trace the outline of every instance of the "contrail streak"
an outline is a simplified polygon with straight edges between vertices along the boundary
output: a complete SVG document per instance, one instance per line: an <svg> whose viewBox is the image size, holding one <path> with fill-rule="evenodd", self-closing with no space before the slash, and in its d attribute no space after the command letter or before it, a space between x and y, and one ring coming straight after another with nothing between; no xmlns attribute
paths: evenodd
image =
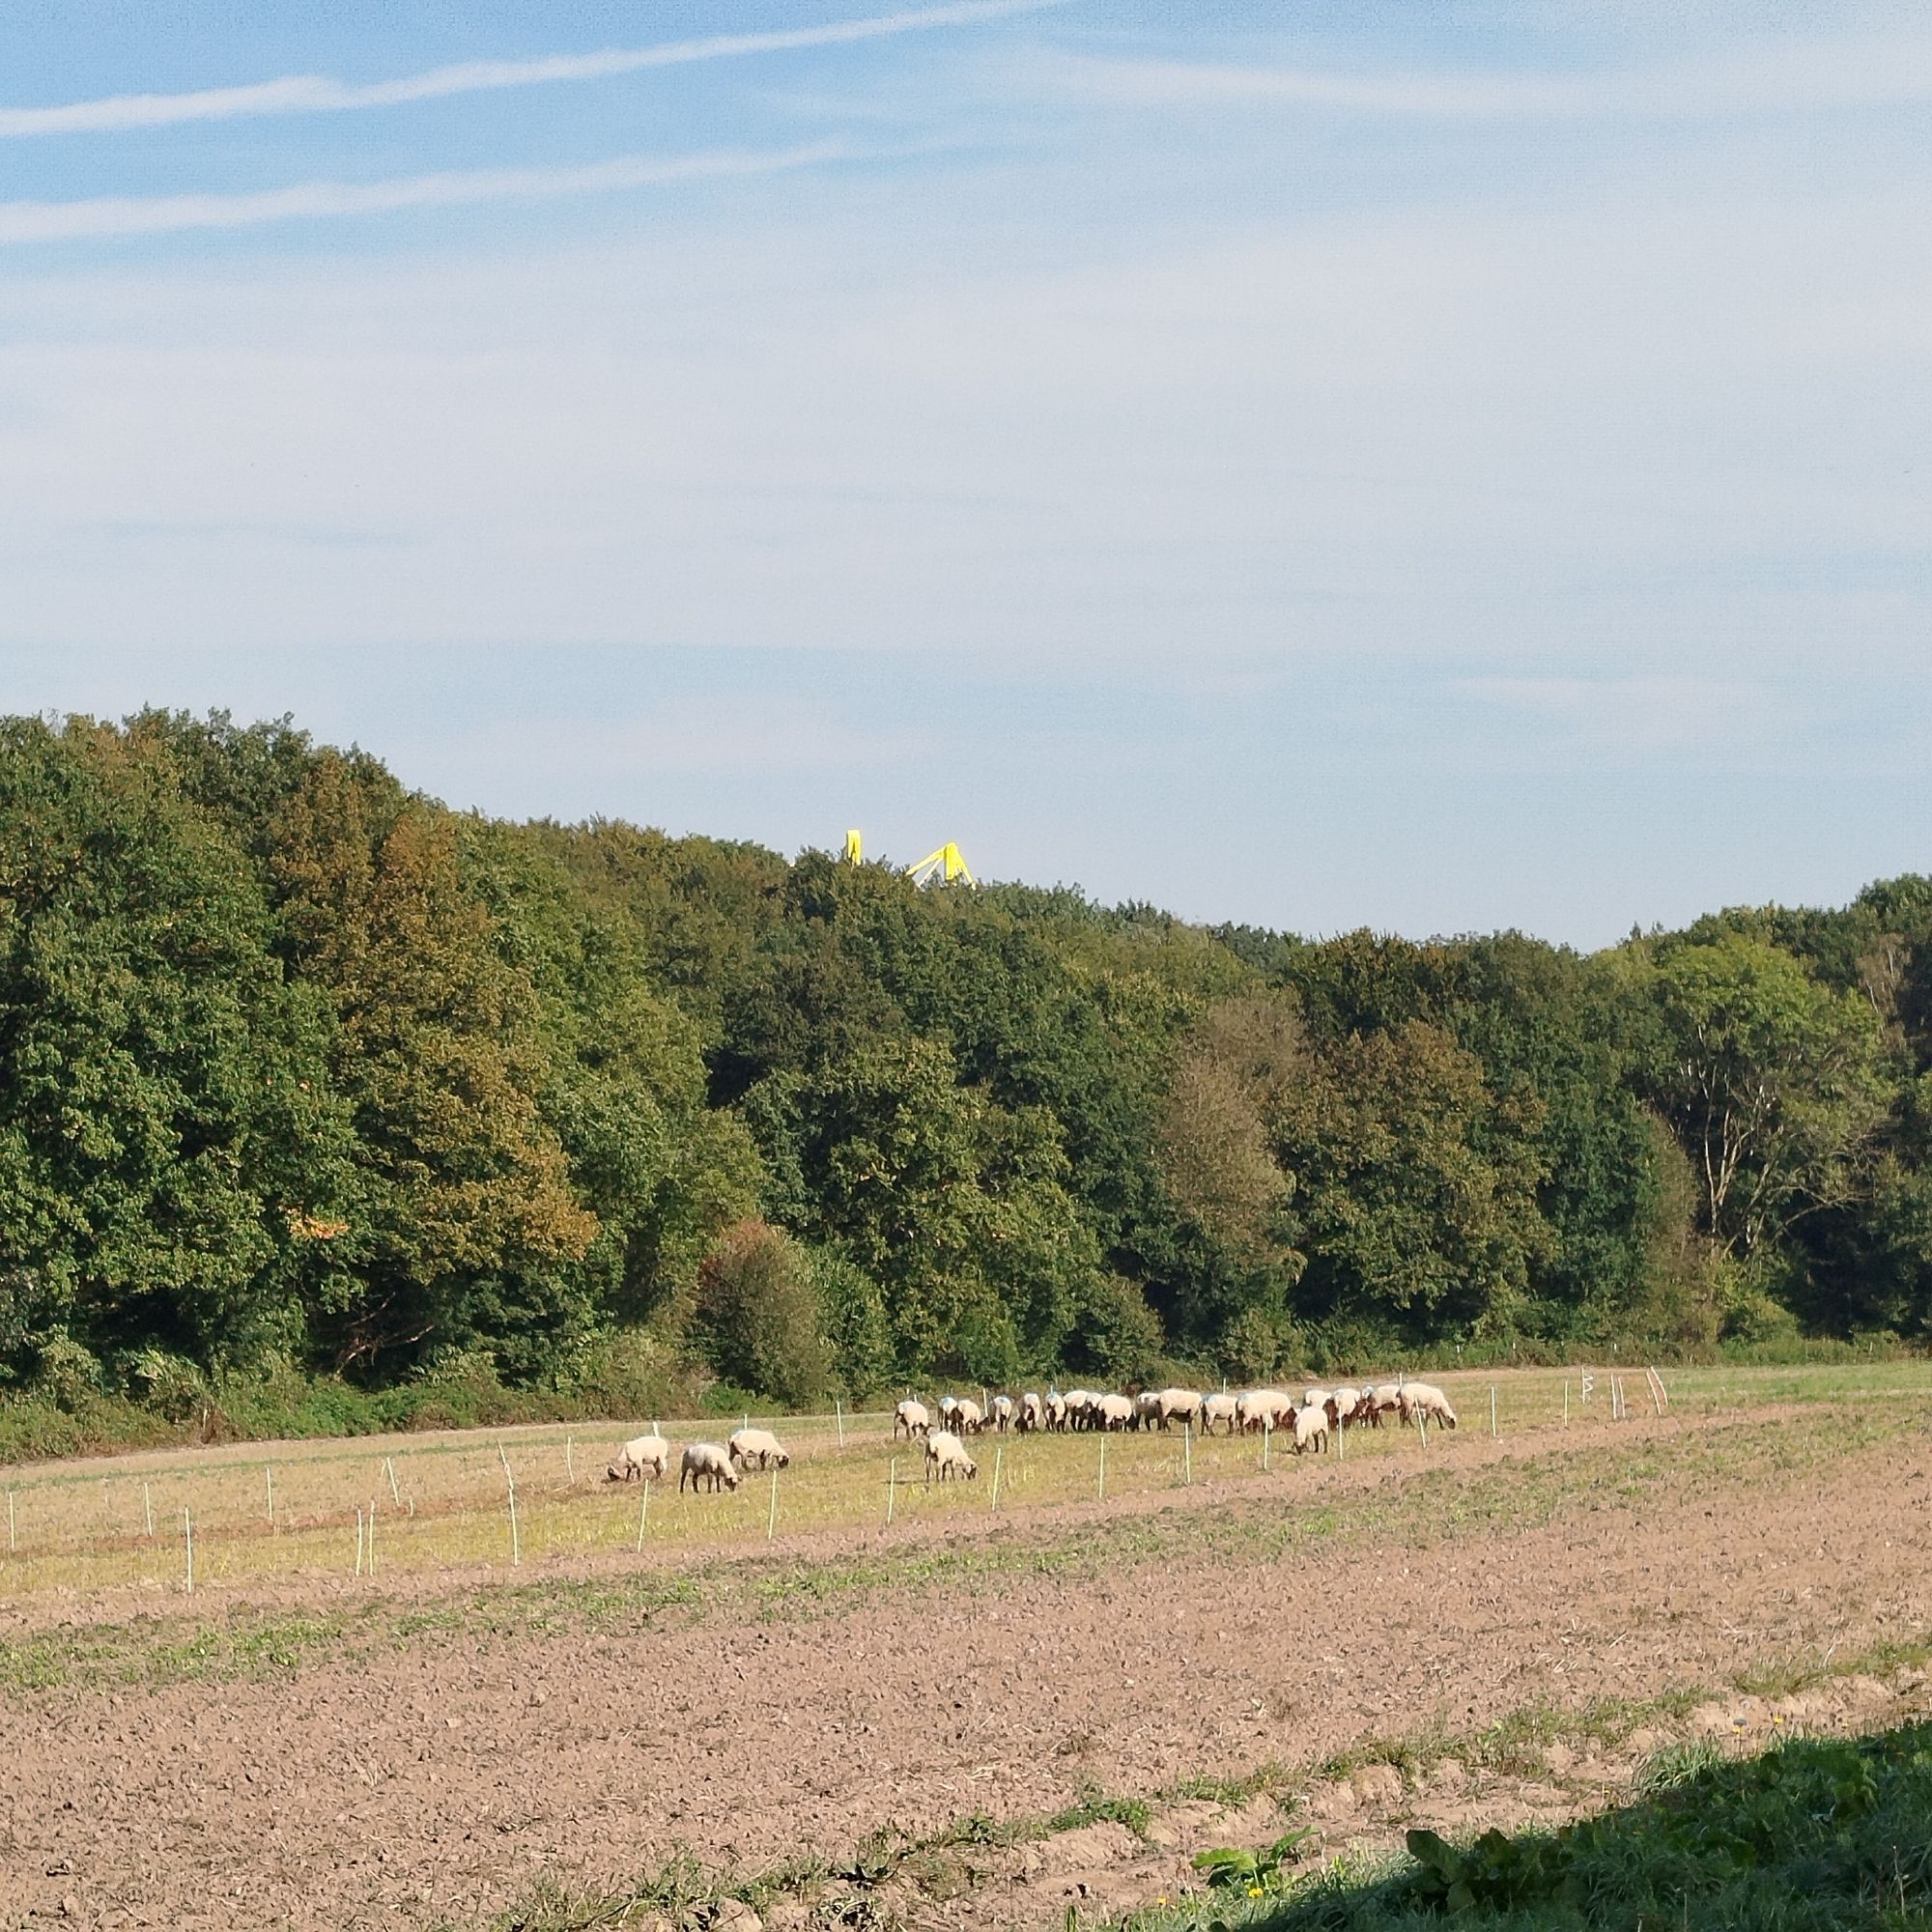
<svg viewBox="0 0 1932 1932"><path fill-rule="evenodd" d="M859 150L841 141L828 141L779 151L714 151L668 158L630 155L583 166L446 172L370 183L317 182L260 191L146 197L110 197L61 202L0 201L0 246L76 240L165 234L192 229L231 229L293 219L364 214L500 201L552 199L702 179L763 175L857 157Z"/></svg>
<svg viewBox="0 0 1932 1932"><path fill-rule="evenodd" d="M462 63L390 80L355 85L320 75L295 75L258 83L167 95L124 95L51 106L0 108L0 139L150 128L203 121L381 107L526 86L599 79L652 69L772 52L843 44L942 27L969 25L1063 4L1065 0L954 0L954 3L795 29L708 37L643 47L527 59Z"/></svg>

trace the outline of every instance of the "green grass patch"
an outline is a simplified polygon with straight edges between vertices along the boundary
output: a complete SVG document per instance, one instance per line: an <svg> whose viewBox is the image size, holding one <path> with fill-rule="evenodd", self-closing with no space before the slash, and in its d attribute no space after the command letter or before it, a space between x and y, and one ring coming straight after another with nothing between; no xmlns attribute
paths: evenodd
<svg viewBox="0 0 1932 1932"><path fill-rule="evenodd" d="M1249 1928L1251 1932L1419 1932L1445 1922L1504 1932L1631 1932L1693 1925L1701 1932L1856 1932L1932 1925L1932 1725L1920 1723L1853 1741L1787 1738L1757 1757L1736 1761L1704 1747L1681 1747L1653 1759L1634 1802L1570 1826L1446 1841L1432 1832L1410 1832L1407 1856L1367 1872L1338 1865L1290 1884L1285 1898L1217 1890L1181 1908L1139 1916L1141 1932L1197 1932L1197 1928Z"/></svg>

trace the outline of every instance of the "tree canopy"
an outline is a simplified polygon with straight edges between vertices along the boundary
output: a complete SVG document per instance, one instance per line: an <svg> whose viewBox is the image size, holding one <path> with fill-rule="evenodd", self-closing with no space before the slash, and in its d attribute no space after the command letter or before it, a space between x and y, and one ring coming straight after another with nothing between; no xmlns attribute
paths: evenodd
<svg viewBox="0 0 1932 1932"><path fill-rule="evenodd" d="M1738 908L1587 956L1514 934L1420 943L1362 932L1321 943L1019 886L920 888L891 869L601 822L516 824L450 812L363 754L317 745L296 727L149 713L127 722L0 720L0 1382L24 1383L79 1361L130 1384L160 1352L211 1375L268 1361L384 1386L458 1354L514 1384L569 1377L596 1345L634 1334L732 1381L800 1398L939 1373L990 1381L1066 1371L1139 1377L1178 1363L1264 1375L1278 1360L1360 1359L1446 1344L1692 1343L1773 1328L1925 1338L1932 1327L1932 881L1881 881L1842 909Z"/></svg>

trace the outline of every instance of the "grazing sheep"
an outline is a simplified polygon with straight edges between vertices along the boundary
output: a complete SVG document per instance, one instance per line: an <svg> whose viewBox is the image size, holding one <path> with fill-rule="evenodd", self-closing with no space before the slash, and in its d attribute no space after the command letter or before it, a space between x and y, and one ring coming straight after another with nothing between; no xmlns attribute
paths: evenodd
<svg viewBox="0 0 1932 1932"><path fill-rule="evenodd" d="M1211 1435L1216 1423L1226 1423L1227 1434L1234 1435L1238 1427L1237 1399L1234 1394L1224 1392L1205 1394L1201 1399L1202 1431L1204 1435Z"/></svg>
<svg viewBox="0 0 1932 1932"><path fill-rule="evenodd" d="M1152 1398L1155 1427L1166 1432L1175 1421L1198 1424L1204 1399L1198 1392L1179 1387L1168 1387L1155 1392Z"/></svg>
<svg viewBox="0 0 1932 1932"><path fill-rule="evenodd" d="M956 1475L968 1480L977 1479L978 1467L957 1436L944 1431L933 1431L926 1439L925 1458L925 1478L928 1485L936 1478L943 1482Z"/></svg>
<svg viewBox="0 0 1932 1932"><path fill-rule="evenodd" d="M1380 1428L1384 1414L1401 1414L1401 1393L1399 1384L1386 1383L1377 1385L1365 1392L1366 1418L1373 1428Z"/></svg>
<svg viewBox="0 0 1932 1932"><path fill-rule="evenodd" d="M942 1430L952 1431L959 1406L959 1400L950 1394L941 1398L938 1404L938 1421Z"/></svg>
<svg viewBox="0 0 1932 1932"><path fill-rule="evenodd" d="M1137 1431L1165 1427L1162 1417L1160 1394L1154 1391L1146 1391L1134 1396L1131 1427Z"/></svg>
<svg viewBox="0 0 1932 1932"><path fill-rule="evenodd" d="M626 1481L638 1478L662 1480L668 1471L670 1452L668 1443L660 1435L650 1434L631 1440L622 1445L607 1471L607 1480Z"/></svg>
<svg viewBox="0 0 1932 1932"><path fill-rule="evenodd" d="M721 1487L732 1492L738 1487L739 1475L725 1448L713 1443L688 1444L682 1452L679 1489L682 1494L688 1478L695 1492L708 1486L714 1493Z"/></svg>
<svg viewBox="0 0 1932 1932"><path fill-rule="evenodd" d="M930 1414L923 1404L915 1400L907 1399L899 1402L895 1407L893 1433L895 1439L902 1429L908 1441L916 1435L924 1436L929 1433L931 1425Z"/></svg>
<svg viewBox="0 0 1932 1932"><path fill-rule="evenodd" d="M1309 1388L1304 1393L1302 1401L1296 1407L1309 1406L1324 1408L1329 1399L1329 1391L1319 1388Z"/></svg>
<svg viewBox="0 0 1932 1932"><path fill-rule="evenodd" d="M1310 1449L1326 1450L1329 1441L1330 1423L1325 1407L1318 1405L1309 1405L1292 1411L1294 1450L1299 1455Z"/></svg>
<svg viewBox="0 0 1932 1932"><path fill-rule="evenodd" d="M1444 1393L1435 1385L1424 1382L1405 1382L1400 1389L1402 1420L1406 1423L1411 1422L1419 1415L1441 1426L1453 1429L1457 1426L1456 1414Z"/></svg>
<svg viewBox="0 0 1932 1932"><path fill-rule="evenodd" d="M1046 1411L1039 1393L1028 1390L1021 1397L1014 1424L1017 1433L1032 1433L1039 1431L1046 1421Z"/></svg>
<svg viewBox="0 0 1932 1932"><path fill-rule="evenodd" d="M985 1418L979 1404L971 1399L957 1399L952 1412L953 1432L961 1436L982 1433L985 1426Z"/></svg>
<svg viewBox="0 0 1932 1932"><path fill-rule="evenodd" d="M1069 1410L1066 1398L1056 1391L1050 1391L1044 1400L1043 1410L1046 1429L1054 1433L1065 1433L1069 1425Z"/></svg>
<svg viewBox="0 0 1932 1932"><path fill-rule="evenodd" d="M1063 1400L1066 1428L1077 1432L1092 1427L1092 1406L1095 1399L1092 1392L1080 1388L1065 1392Z"/></svg>
<svg viewBox="0 0 1932 1932"><path fill-rule="evenodd" d="M750 1467L754 1462L759 1470L787 1467L791 1459L775 1435L762 1429L742 1428L730 1436L728 1446L729 1459L742 1470Z"/></svg>
<svg viewBox="0 0 1932 1932"><path fill-rule="evenodd" d="M1015 1422L1015 1406L1012 1397L1004 1394L993 1397L991 1407L991 1420L1000 1433L1005 1434Z"/></svg>
<svg viewBox="0 0 1932 1932"><path fill-rule="evenodd" d="M1091 1426L1112 1432L1127 1429L1133 1422L1135 1417L1135 1406L1132 1400L1123 1395L1110 1393L1094 1397L1091 1407L1094 1418Z"/></svg>
<svg viewBox="0 0 1932 1932"><path fill-rule="evenodd" d="M1293 1406L1287 1395L1277 1390L1263 1389L1245 1392L1236 1401L1236 1421L1242 1434L1282 1428L1293 1415Z"/></svg>
<svg viewBox="0 0 1932 1932"><path fill-rule="evenodd" d="M1352 1424L1360 1399L1360 1390L1346 1385L1331 1391L1324 1406L1331 1426L1338 1431Z"/></svg>

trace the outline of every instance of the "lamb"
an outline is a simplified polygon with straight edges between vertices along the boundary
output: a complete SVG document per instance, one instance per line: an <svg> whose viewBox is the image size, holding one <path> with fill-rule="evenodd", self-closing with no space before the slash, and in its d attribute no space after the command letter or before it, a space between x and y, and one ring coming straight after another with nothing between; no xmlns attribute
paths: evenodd
<svg viewBox="0 0 1932 1932"><path fill-rule="evenodd" d="M1042 1428L1047 1418L1046 1410L1038 1392L1027 1391L1022 1395L1014 1424L1017 1433L1035 1433Z"/></svg>
<svg viewBox="0 0 1932 1932"><path fill-rule="evenodd" d="M943 1431L934 1431L927 1436L925 1452L925 1478L928 1485L936 1478L943 1482L955 1475L971 1480L977 1479L978 1467L957 1436Z"/></svg>
<svg viewBox="0 0 1932 1932"><path fill-rule="evenodd" d="M971 1399L956 1399L952 1412L953 1433L962 1435L983 1433L985 1425L985 1418L979 1404Z"/></svg>
<svg viewBox="0 0 1932 1932"><path fill-rule="evenodd" d="M1217 1422L1225 1423L1229 1434L1236 1433L1237 1426L1237 1398L1229 1392L1204 1394L1201 1400L1201 1427L1204 1435L1210 1435Z"/></svg>
<svg viewBox="0 0 1932 1932"><path fill-rule="evenodd" d="M1297 1456L1312 1448L1325 1450L1328 1444L1330 1425L1326 1408L1317 1405L1308 1405L1292 1411L1294 1449Z"/></svg>
<svg viewBox="0 0 1932 1932"><path fill-rule="evenodd" d="M1011 1397L1004 1394L993 1397L991 1419L1001 1434L1006 1433L1015 1420L1015 1406Z"/></svg>
<svg viewBox="0 0 1932 1932"><path fill-rule="evenodd" d="M699 1442L687 1445L682 1454L679 1489L682 1494L688 1478L695 1492L708 1486L714 1494L720 1487L734 1492L739 1482L739 1475L725 1448L716 1444Z"/></svg>
<svg viewBox="0 0 1932 1932"><path fill-rule="evenodd" d="M1245 1392L1236 1400L1236 1422L1242 1434L1280 1428L1293 1415L1293 1407L1288 1396L1278 1390L1264 1389Z"/></svg>
<svg viewBox="0 0 1932 1932"><path fill-rule="evenodd" d="M607 1468L607 1481L626 1481L641 1477L646 1480L662 1480L668 1471L670 1452L668 1443L661 1435L654 1433L631 1440L621 1445L616 1458Z"/></svg>
<svg viewBox="0 0 1932 1932"><path fill-rule="evenodd" d="M730 1436L727 1450L731 1460L741 1470L751 1467L754 1461L759 1470L787 1467L791 1459L774 1434L763 1429L742 1428Z"/></svg>
<svg viewBox="0 0 1932 1932"><path fill-rule="evenodd" d="M1402 1418L1406 1424L1419 1416L1452 1429L1458 1425L1455 1412L1440 1387L1425 1382L1405 1382L1400 1389Z"/></svg>
<svg viewBox="0 0 1932 1932"><path fill-rule="evenodd" d="M930 1414L923 1404L915 1400L907 1399L899 1402L895 1406L893 1433L895 1439L902 1429L908 1441L916 1435L923 1436L929 1433L931 1425Z"/></svg>

